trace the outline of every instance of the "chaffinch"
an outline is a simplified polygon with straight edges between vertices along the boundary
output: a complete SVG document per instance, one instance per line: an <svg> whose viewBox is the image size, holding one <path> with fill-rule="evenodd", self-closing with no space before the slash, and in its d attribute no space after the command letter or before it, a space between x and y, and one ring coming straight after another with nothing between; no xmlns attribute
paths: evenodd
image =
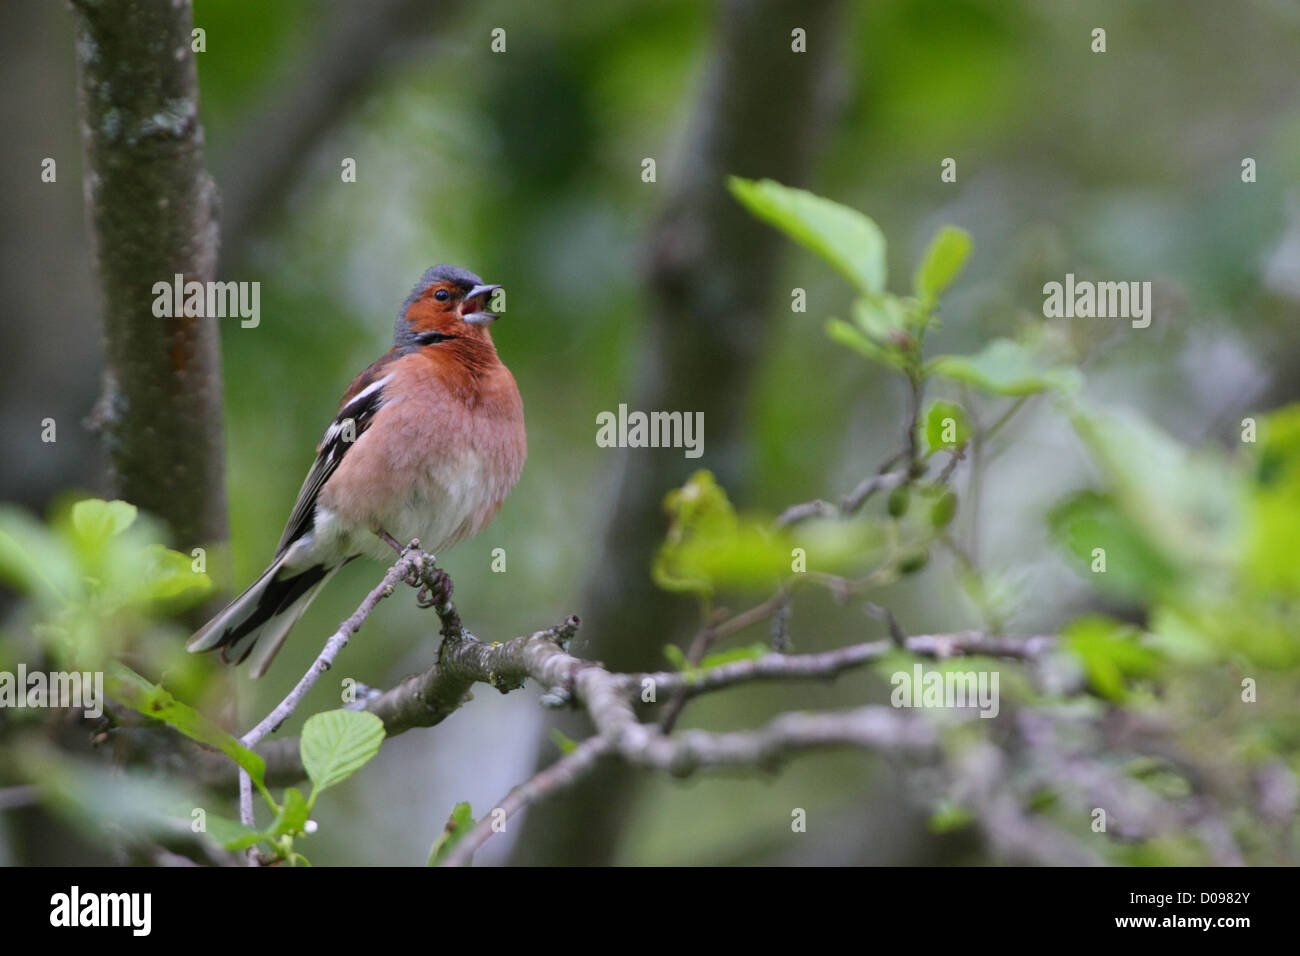
<svg viewBox="0 0 1300 956"><path fill-rule="evenodd" d="M313 598L340 567L360 555L383 560L417 537L425 549L438 553L485 528L519 478L527 452L522 403L514 378L498 356L487 327L498 316L483 310L485 297L497 288L464 269L441 265L426 271L398 313L392 350L359 374L344 393L337 416L325 433L269 567L245 591L189 639L191 653L220 649L223 660L242 663L256 647L252 675L259 678Z"/></svg>

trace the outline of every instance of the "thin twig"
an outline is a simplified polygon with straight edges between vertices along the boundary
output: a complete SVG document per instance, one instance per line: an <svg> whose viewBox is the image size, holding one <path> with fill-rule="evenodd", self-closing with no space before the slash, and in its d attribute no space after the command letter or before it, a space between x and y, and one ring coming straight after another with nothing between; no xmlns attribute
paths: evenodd
<svg viewBox="0 0 1300 956"><path fill-rule="evenodd" d="M321 652L288 695L259 723L240 738L240 743L249 748L255 747L260 741L279 727L292 713L321 676L332 667L334 660L380 601L391 594L398 583L425 570L425 554L418 550L418 541L413 541L410 546L389 569L380 583L366 597L354 613L327 640ZM251 781L246 771L240 769L240 820L247 826L255 826Z"/></svg>
<svg viewBox="0 0 1300 956"><path fill-rule="evenodd" d="M380 584L369 593L354 613L342 623L326 642L321 652L288 695L261 721L239 740L245 747L253 747L282 724L292 713L321 676L332 667L334 660L380 601L392 594L396 585L415 572L423 570L425 555L418 548L418 542L414 542L411 546L386 573Z"/></svg>
<svg viewBox="0 0 1300 956"><path fill-rule="evenodd" d="M496 824L503 819L495 812L501 810L507 820L529 805L575 783L591 770L599 758L609 751L610 743L602 737L592 737L577 745L573 750L510 791L489 813L485 815L457 843L440 865L450 867L467 865L476 851L497 832L504 832L504 824L499 831Z"/></svg>

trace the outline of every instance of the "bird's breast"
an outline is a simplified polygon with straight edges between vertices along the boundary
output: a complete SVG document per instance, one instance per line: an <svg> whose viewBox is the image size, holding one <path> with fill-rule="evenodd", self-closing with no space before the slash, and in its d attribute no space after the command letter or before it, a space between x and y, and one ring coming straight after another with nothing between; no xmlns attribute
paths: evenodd
<svg viewBox="0 0 1300 956"><path fill-rule="evenodd" d="M480 532L497 512L520 475L526 452L522 407L512 379L507 380L511 391L502 398L489 394L469 403L447 395L396 396L379 410L372 425L355 443L322 493L321 503L338 532L340 549L386 561L393 555L390 547L374 534L380 528L404 544L417 537L424 549L436 553Z"/></svg>

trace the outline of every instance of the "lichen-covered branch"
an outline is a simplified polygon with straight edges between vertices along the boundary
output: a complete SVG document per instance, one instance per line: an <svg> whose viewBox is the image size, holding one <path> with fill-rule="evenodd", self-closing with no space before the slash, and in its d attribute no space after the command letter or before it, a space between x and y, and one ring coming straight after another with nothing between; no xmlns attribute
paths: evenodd
<svg viewBox="0 0 1300 956"><path fill-rule="evenodd" d="M383 692L371 691L356 706L382 718L388 738L415 728L436 726L465 704L475 683L488 684L504 694L532 680L546 689L546 701L555 706L575 706L586 711L597 731L616 741L618 750L632 762L666 769L699 762L692 746L680 751L657 744L644 745L643 730L668 740L666 732L640 723L630 702L651 687L655 700L677 693L688 698L752 681L825 680L877 660L898 648L891 640L865 642L818 654L770 654L690 672L612 673L599 664L570 655L566 648L582 623L573 615L562 624L503 642L483 642L464 630L451 600L439 591L431 605L441 618L444 638L434 665ZM420 588L450 588L446 575L435 568L433 557L414 548L404 553L346 621L328 638L320 654L282 702L240 740L246 746L255 747L284 722L377 605L401 582ZM918 635L905 639L904 648L917 655L940 659L972 653L1020 660L1037 658L1055 646L1052 637L1006 638L971 631L944 635ZM292 784L304 776L295 738L276 741L259 749L267 761L269 780ZM233 777L233 767L213 754L205 767L205 780L215 786Z"/></svg>
<svg viewBox="0 0 1300 956"><path fill-rule="evenodd" d="M969 654L1023 663L1033 683L1063 689L1058 639L1048 635L1012 637L975 631L890 637L811 654L769 653L706 668L672 672L618 673L567 652L582 622L572 616L559 625L503 642L482 642L465 629L451 600L452 582L413 542L353 613L326 642L320 656L284 701L242 739L247 746L260 743L288 716L377 605L402 582L420 590L420 603L436 612L443 640L434 664L386 691L369 691L355 704L382 718L388 736L438 724L464 705L474 684L488 684L504 694L533 681L543 689L543 703L584 713L592 731L576 747L516 787L464 835L442 863L463 865L499 829L499 821L581 781L605 760L680 777L715 769L773 770L793 755L830 747L850 747L899 758L901 768L925 769L925 802L952 801L967 809L996 854L1009 862L1084 865L1103 863L1103 857L1045 817L1026 810L1036 796L1067 783L1072 811L1085 817L1097 806L1112 814L1119 839L1148 838L1192 828L1203 834L1220 863L1240 862L1241 854L1212 797L1190 772L1194 793L1185 799L1163 797L1117 771L1110 763L1118 751L1161 756L1159 727L1115 729L1084 711L1019 708L1000 727L1001 743L984 740L956 748L945 745L945 727L978 721L973 710L943 708L937 715L875 704L842 711L784 713L755 729L720 733L697 729L674 733L638 712L638 706L675 705L696 696L756 681L830 680L901 650L936 661ZM262 745L270 781L287 784L304 777L295 737ZM213 753L199 765L206 783L225 786L236 777L232 763ZM757 608L779 613L766 602L721 623L758 620ZM1122 731L1123 745L1105 736Z"/></svg>

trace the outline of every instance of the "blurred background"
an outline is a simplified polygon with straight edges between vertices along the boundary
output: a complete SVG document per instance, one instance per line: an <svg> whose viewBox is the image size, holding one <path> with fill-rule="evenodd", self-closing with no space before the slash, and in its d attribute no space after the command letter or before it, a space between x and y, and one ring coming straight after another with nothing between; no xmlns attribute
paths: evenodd
<svg viewBox="0 0 1300 956"><path fill-rule="evenodd" d="M466 625L481 638L503 640L580 614L586 623L573 649L618 668L664 667L663 645L689 640L698 611L689 599L655 590L648 567L666 526L661 497L700 467L713 469L739 509L774 513L794 502L843 495L896 449L905 396L898 383L826 339L824 318L845 313L852 290L823 264L750 219L725 192L724 175L768 176L864 210L888 236L891 286L901 291L934 229L951 222L973 234L975 254L945 304L941 351L967 352L1041 318L1042 285L1067 273L1154 282L1156 318L1149 330L1075 322L1069 331L1088 345L1088 394L1137 409L1192 446L1233 437L1242 414L1300 399L1300 5L1282 0L1055 3L960 0L788 3L321 2L194 2L207 50L197 56L207 164L222 194L221 279L261 282L261 325L220 322L230 540L230 568L211 567L221 587L238 590L265 566L339 396L353 375L388 348L395 311L428 265L453 262L507 287L507 311L493 335L524 396L531 450L522 480L489 530L444 557ZM72 18L60 3L7 0L0 32L0 112L4 121L0 294L4 449L0 496L42 517L68 492L105 493L103 453L83 425L101 392L102 345L84 209ZM530 814L478 854L479 863L936 863L987 859L969 834L935 835L887 765L855 752L801 757L776 776L711 776L683 782L611 769ZM458 800L481 812L558 752L551 727L580 738L583 722L544 712L532 687L503 697L485 689L442 725L389 740L372 765L321 803L307 854L318 864L420 864ZM1060 417L1030 409L985 475L978 549L1015 595L1009 633L1051 632L1093 601L1046 536L1045 512L1091 476ZM266 678L255 684L203 661L196 705L244 727L281 697L382 572L356 561L314 603ZM383 688L429 665L437 646L431 617L405 595L383 603L284 733L297 733L304 715L337 705L337 678ZM888 695L878 676L855 672L831 686L749 686L693 703L681 726L746 728L788 709L844 706ZM30 807L0 814L0 863L112 862L113 852L86 832ZM674 449L599 449L594 417L619 406L704 412L704 457L693 462ZM938 557L924 572L878 596L914 634L964 628L976 618ZM883 634L881 623L809 593L790 622L796 651L821 650ZM21 641L21 607L10 594L5 639ZM805 807L816 825L792 838L790 808ZM57 157L58 182L40 181L42 158ZM40 441L45 417L59 422L57 443ZM1094 27L1107 30L1107 52L1090 52ZM790 311L793 288L807 290L807 312ZM507 572L491 573L492 549L505 548ZM793 29L806 30L807 53L790 52ZM356 159L356 183L340 181L342 159ZM490 52L493 29L506 30L506 53ZM1245 157L1257 161L1257 182L1241 181ZM956 159L956 182L940 181L944 159ZM642 181L643 159L656 160L655 182Z"/></svg>

